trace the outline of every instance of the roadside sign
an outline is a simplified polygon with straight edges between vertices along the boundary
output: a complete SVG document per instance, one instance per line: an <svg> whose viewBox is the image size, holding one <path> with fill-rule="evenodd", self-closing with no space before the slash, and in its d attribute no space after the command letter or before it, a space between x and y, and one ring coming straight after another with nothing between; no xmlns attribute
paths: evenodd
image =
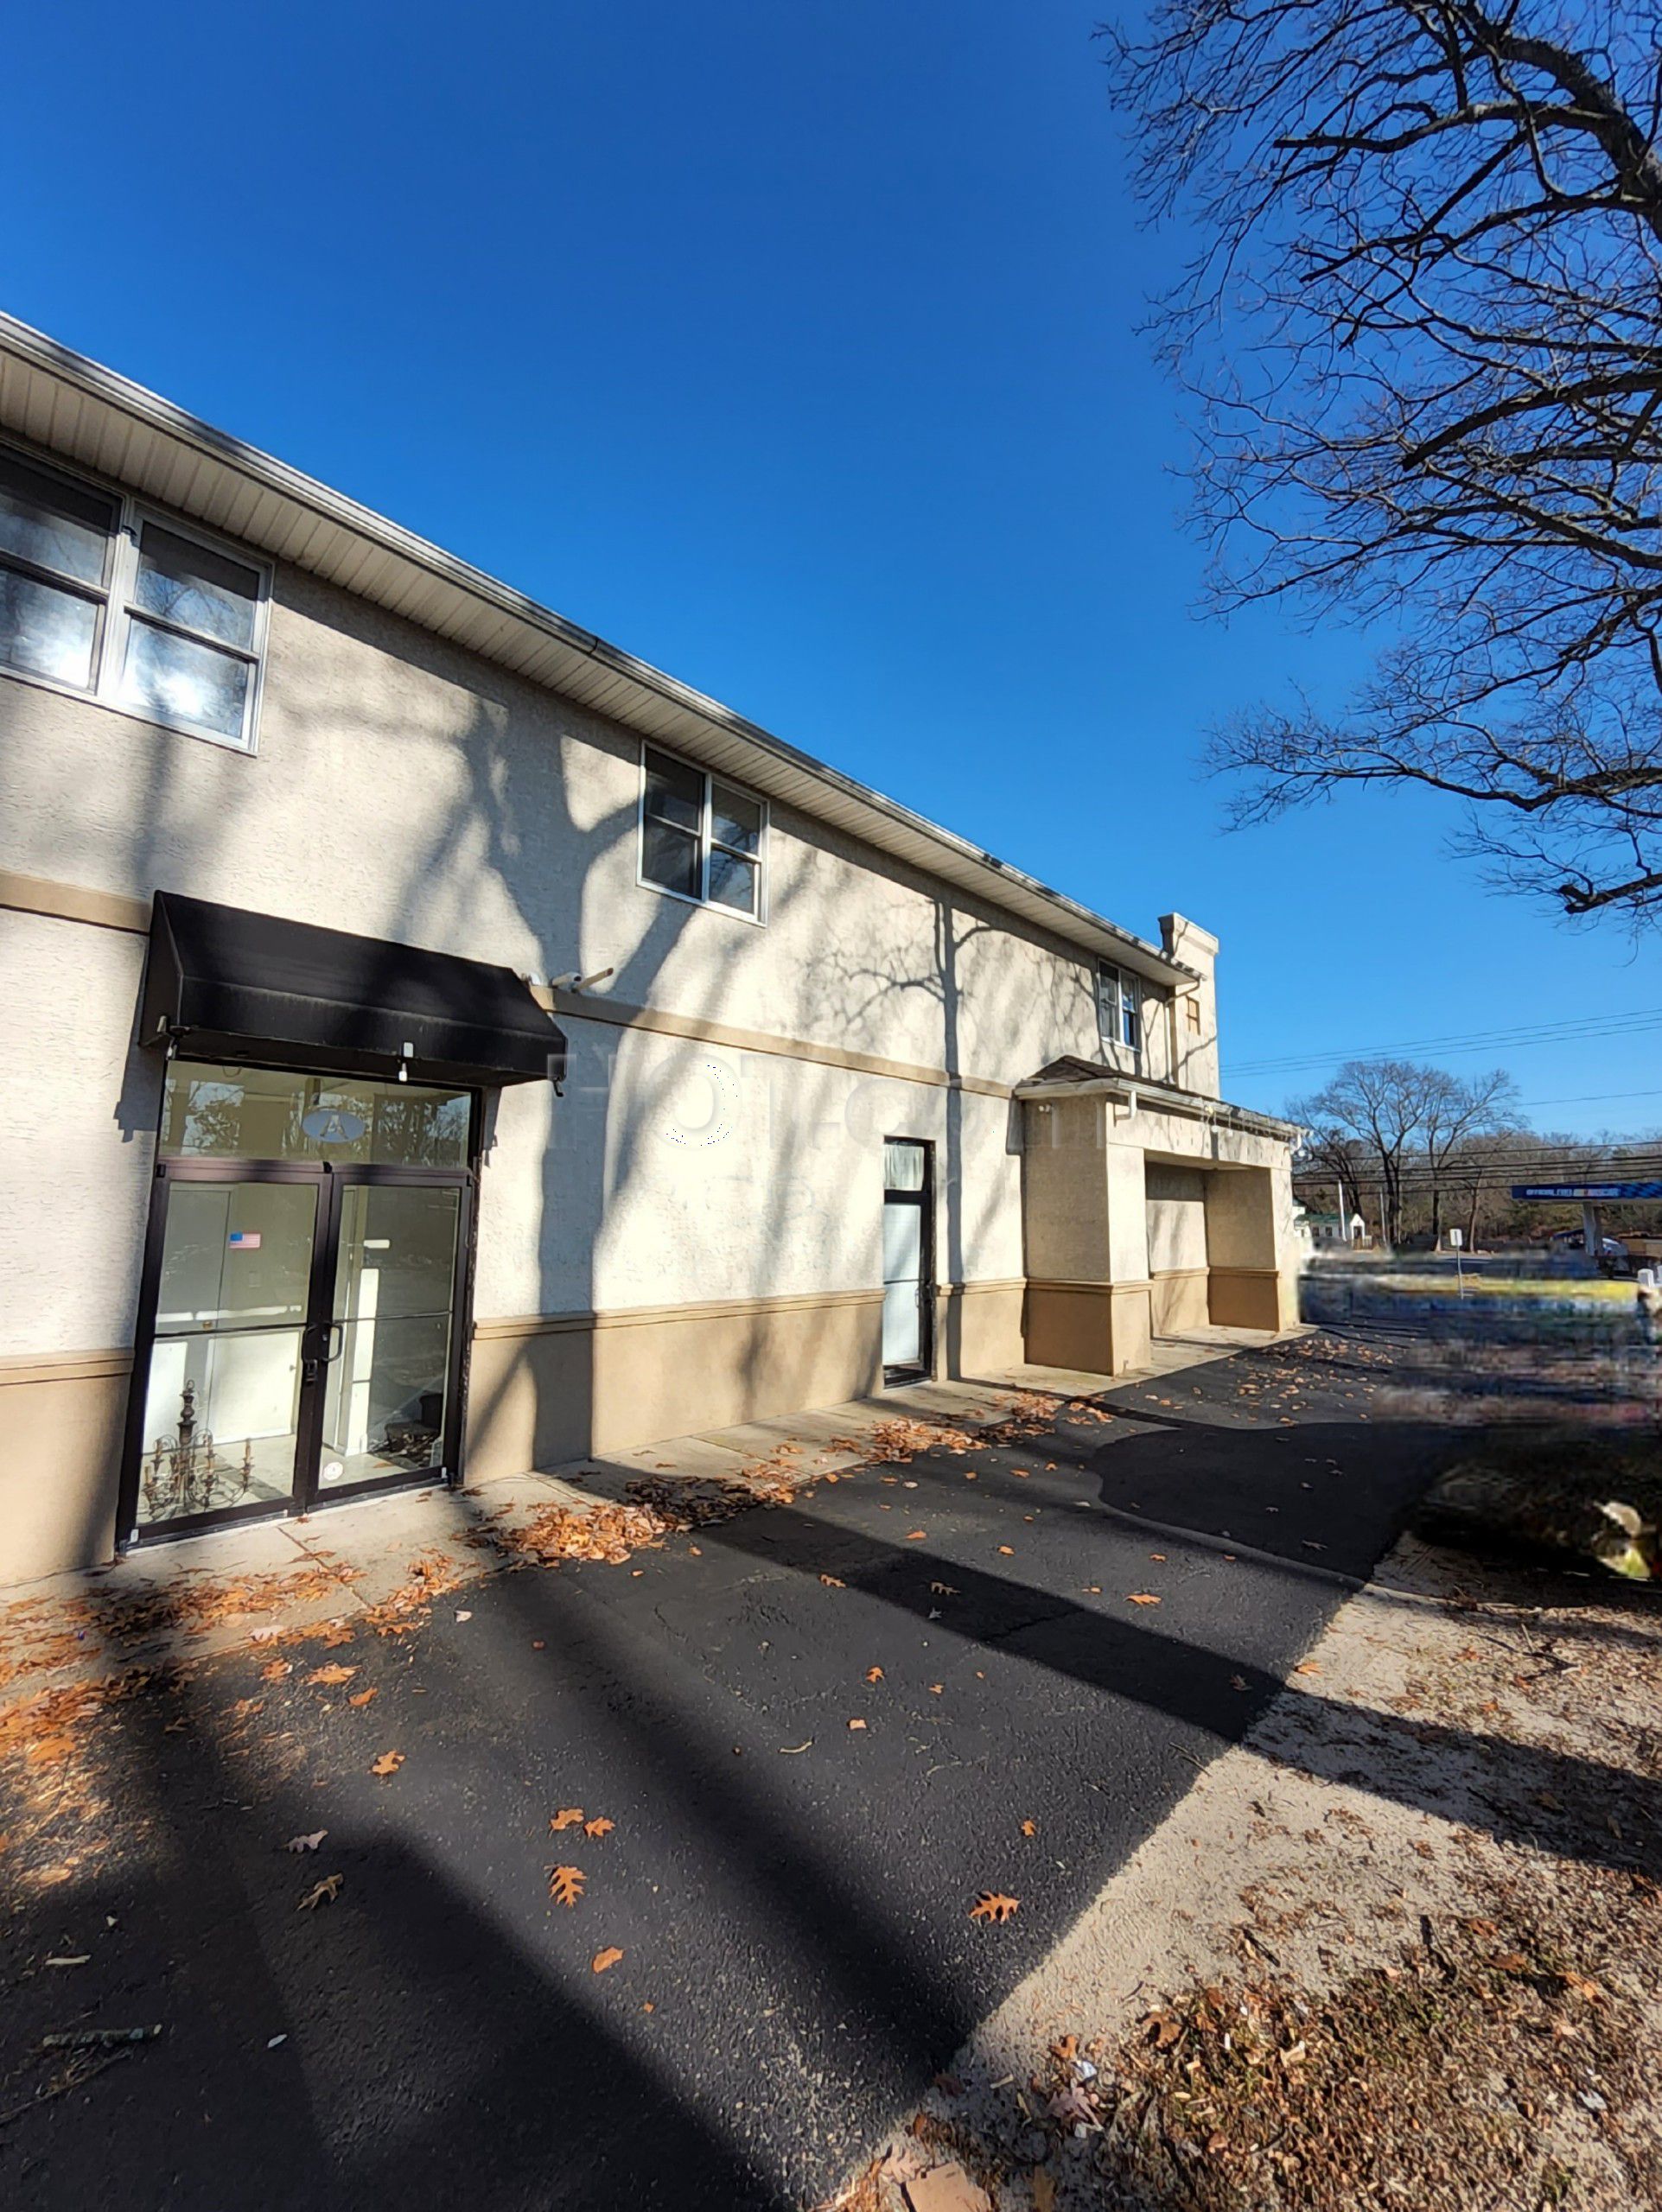
<svg viewBox="0 0 1662 2212"><path fill-rule="evenodd" d="M1510 1186L1513 1200L1571 1201L1585 1204L1662 1201L1662 1181L1541 1184Z"/></svg>
<svg viewBox="0 0 1662 2212"><path fill-rule="evenodd" d="M1464 1231L1456 1226L1449 1231L1450 1247L1458 1253L1464 1246Z"/></svg>

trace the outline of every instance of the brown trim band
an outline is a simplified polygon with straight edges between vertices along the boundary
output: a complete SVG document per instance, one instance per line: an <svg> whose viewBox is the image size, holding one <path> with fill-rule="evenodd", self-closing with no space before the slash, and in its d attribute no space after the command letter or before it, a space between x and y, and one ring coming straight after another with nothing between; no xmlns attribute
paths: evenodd
<svg viewBox="0 0 1662 2212"><path fill-rule="evenodd" d="M32 1354L0 1356L0 1389L25 1384L81 1381L127 1376L131 1370L134 1355L131 1348L73 1353Z"/></svg>
<svg viewBox="0 0 1662 2212"><path fill-rule="evenodd" d="M1007 1101L1015 1094L1011 1084L807 1040L755 1031L662 1008L588 996L538 984L531 988L538 1003L566 1018L641 1030L744 1052L794 1058L878 1077L953 1090ZM144 935L150 933L151 910L148 901L0 869L0 907Z"/></svg>
<svg viewBox="0 0 1662 2212"><path fill-rule="evenodd" d="M681 1015L668 1009L540 987L533 987L533 996L564 1020L588 1020L613 1027L633 1028L740 1051L792 1058L882 1078L951 1089L1007 1101L1014 1096L1014 1085L807 1040L755 1031L704 1018Z"/></svg>
<svg viewBox="0 0 1662 2212"><path fill-rule="evenodd" d="M150 906L148 901L35 877L15 871L0 868L0 907L147 936L150 927Z"/></svg>

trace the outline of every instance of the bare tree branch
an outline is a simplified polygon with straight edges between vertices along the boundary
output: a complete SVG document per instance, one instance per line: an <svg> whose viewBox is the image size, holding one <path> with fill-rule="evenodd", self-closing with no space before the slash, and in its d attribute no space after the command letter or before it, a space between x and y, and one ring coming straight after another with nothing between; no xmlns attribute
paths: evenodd
<svg viewBox="0 0 1662 2212"><path fill-rule="evenodd" d="M1198 437L1195 512L1212 544L1213 604L1295 601L1314 621L1380 626L1392 639L1372 679L1341 715L1269 707L1242 714L1215 735L1213 763L1248 779L1234 817L1251 822L1355 783L1421 783L1464 803L1471 823L1466 843L1502 881L1551 900L1567 914L1662 915L1662 32L1639 0L1158 0L1145 35L1111 38L1114 93L1133 127L1137 187L1153 215L1181 213L1203 243L1156 320L1160 350L1191 399Z"/></svg>

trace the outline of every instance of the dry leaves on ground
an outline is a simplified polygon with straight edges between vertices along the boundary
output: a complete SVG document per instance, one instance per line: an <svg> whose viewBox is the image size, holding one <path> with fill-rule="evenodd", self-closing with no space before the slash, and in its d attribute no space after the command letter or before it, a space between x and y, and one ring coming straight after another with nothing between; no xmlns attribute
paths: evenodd
<svg viewBox="0 0 1662 2212"><path fill-rule="evenodd" d="M612 1832L615 1825L610 1819L604 1816L598 1816L583 1821L583 1833L591 1839L598 1839Z"/></svg>
<svg viewBox="0 0 1662 2212"><path fill-rule="evenodd" d="M1140 1605L1157 1605L1162 1601L1157 1594L1147 1592L1129 1593L1128 1602Z"/></svg>
<svg viewBox="0 0 1662 2212"><path fill-rule="evenodd" d="M549 1869L549 1894L553 1900L569 1909L575 1907L583 1892L586 1878L581 1869L574 1866L560 1865Z"/></svg>
<svg viewBox="0 0 1662 2212"><path fill-rule="evenodd" d="M358 1670L356 1667L331 1662L314 1669L303 1678L307 1686L339 1686L352 1679Z"/></svg>
<svg viewBox="0 0 1662 2212"><path fill-rule="evenodd" d="M397 1771L404 1762L405 1755L398 1751L389 1750L380 1754L372 1764L371 1772L379 1778L386 1778Z"/></svg>
<svg viewBox="0 0 1662 2212"><path fill-rule="evenodd" d="M608 1946L597 1952L591 1961L591 1971L597 1974L606 1972L621 1961L624 1955L623 1950L619 1947Z"/></svg>
<svg viewBox="0 0 1662 2212"><path fill-rule="evenodd" d="M379 1691L376 1688L371 1687L362 1691L351 1694L347 1700L349 1706L361 1708L375 1699L379 1694Z"/></svg>
<svg viewBox="0 0 1662 2212"><path fill-rule="evenodd" d="M1003 1923L1009 1921L1019 1909L1019 1898L1004 1893L984 1891L978 1895L970 1910L969 1916L973 1920L992 1923Z"/></svg>
<svg viewBox="0 0 1662 2212"><path fill-rule="evenodd" d="M328 1833L326 1828L314 1832L297 1835L289 1840L283 1847L286 1852L296 1854L316 1851Z"/></svg>
<svg viewBox="0 0 1662 2212"><path fill-rule="evenodd" d="M322 1878L298 1902L296 1910L314 1910L322 1904L334 1902L343 1885L344 1876L337 1872Z"/></svg>
<svg viewBox="0 0 1662 2212"><path fill-rule="evenodd" d="M583 1808L569 1807L562 1808L549 1820L550 1833L557 1833L583 1825L585 1816Z"/></svg>

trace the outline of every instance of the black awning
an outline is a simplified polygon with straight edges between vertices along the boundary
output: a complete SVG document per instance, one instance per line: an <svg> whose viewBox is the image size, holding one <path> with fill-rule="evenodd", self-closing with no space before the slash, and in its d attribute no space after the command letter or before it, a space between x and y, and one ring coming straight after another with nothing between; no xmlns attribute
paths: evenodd
<svg viewBox="0 0 1662 2212"><path fill-rule="evenodd" d="M563 1077L567 1048L564 1033L537 1002L525 982L506 967L159 892L155 896L139 1036L149 1046L173 1043L189 1056L391 1077L402 1065L411 1080L489 1085Z"/></svg>

